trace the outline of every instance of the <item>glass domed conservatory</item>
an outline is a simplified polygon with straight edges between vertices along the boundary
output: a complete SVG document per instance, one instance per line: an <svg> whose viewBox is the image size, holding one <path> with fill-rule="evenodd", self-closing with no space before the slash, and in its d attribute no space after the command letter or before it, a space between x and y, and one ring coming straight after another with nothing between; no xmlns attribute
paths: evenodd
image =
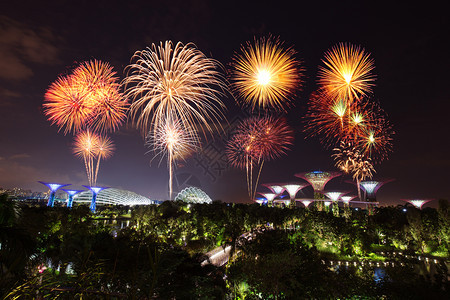
<svg viewBox="0 0 450 300"><path fill-rule="evenodd" d="M211 204L212 202L211 198L203 191L201 189L194 187L188 187L179 192L178 194L175 198L176 201L181 201L189 203L202 203Z"/></svg>
<svg viewBox="0 0 450 300"><path fill-rule="evenodd" d="M127 206L142 205L157 204L157 202L149 199L143 196L130 191L113 188L109 188L103 190L98 193L96 201L97 205L123 205ZM88 204L91 203L92 197L92 191L83 191L73 197L74 203L84 203Z"/></svg>

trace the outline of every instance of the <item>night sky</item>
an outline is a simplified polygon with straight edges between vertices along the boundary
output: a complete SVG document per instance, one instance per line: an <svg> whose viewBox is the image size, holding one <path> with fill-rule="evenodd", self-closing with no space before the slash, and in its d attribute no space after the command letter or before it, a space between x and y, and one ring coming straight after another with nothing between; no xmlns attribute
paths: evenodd
<svg viewBox="0 0 450 300"><path fill-rule="evenodd" d="M66 136L46 120L42 108L45 91L57 77L70 71L77 63L96 58L111 63L121 79L133 53L155 43L167 40L195 43L199 49L227 67L240 45L257 37L272 34L294 48L306 71L305 82L287 115L289 123L296 131L295 144L285 157L265 164L260 182L296 182L295 173L316 170L335 170L330 149L325 149L316 138L305 138L302 120L310 93L316 89L317 70L325 51L340 42L347 42L363 46L375 60L376 85L373 96L386 112L396 132L389 160L377 165L375 179L396 178L379 190L378 199L382 204L399 204L401 199L419 198L450 199L449 117L450 99L449 20L446 9L430 2L379 5L341 1L300 3L295 6L281 1L124 1L120 4L110 1L8 1L1 6L0 14L0 188L20 187L37 191L46 191L38 180L73 184L76 189L87 182L83 162L71 155L72 135ZM117 147L114 156L101 164L97 185L128 189L153 199L167 199L168 172L165 161L153 160L138 131L129 124L111 135ZM223 142L226 136L205 142L206 155L190 158L176 169L179 187L188 184L199 186L213 198L229 202L247 202L245 171L227 168L223 161ZM223 99L228 108L227 116L230 124L246 115L229 96ZM349 177L339 177L330 182L326 189L356 190L352 184L344 183ZM304 195L312 197L312 188L305 188Z"/></svg>

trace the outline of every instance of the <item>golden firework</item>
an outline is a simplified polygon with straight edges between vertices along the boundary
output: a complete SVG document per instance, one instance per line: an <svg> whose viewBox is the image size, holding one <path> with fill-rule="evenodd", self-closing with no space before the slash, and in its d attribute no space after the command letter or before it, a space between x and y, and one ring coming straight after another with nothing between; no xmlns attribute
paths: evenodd
<svg viewBox="0 0 450 300"><path fill-rule="evenodd" d="M301 75L302 69L299 62L294 58L295 52L292 48L285 49L282 43L272 37L266 38L263 37L255 41L254 45L248 42L246 46L242 46L240 52L233 57L232 72L232 88L247 106L265 108L271 107L280 110L285 110L291 99L301 84Z"/></svg>
<svg viewBox="0 0 450 300"><path fill-rule="evenodd" d="M225 107L219 97L226 88L222 76L218 70L220 65L217 61L208 58L191 43L185 45L179 42L174 46L170 40L158 45L153 44L145 50L136 52L132 59L133 63L127 67L128 76L123 81L127 98L131 99L130 113L131 117L144 136L150 131L155 131L167 120L179 120L185 130L197 132L197 128L204 127L204 132L210 132L220 127L219 122L224 116L223 112Z"/></svg>
<svg viewBox="0 0 450 300"><path fill-rule="evenodd" d="M349 104L360 99L370 93L376 77L371 73L374 68L374 60L370 58L370 54L360 47L349 44L341 43L325 53L325 57L322 61L325 66L319 66L319 83L324 91L331 94L335 99L342 99Z"/></svg>

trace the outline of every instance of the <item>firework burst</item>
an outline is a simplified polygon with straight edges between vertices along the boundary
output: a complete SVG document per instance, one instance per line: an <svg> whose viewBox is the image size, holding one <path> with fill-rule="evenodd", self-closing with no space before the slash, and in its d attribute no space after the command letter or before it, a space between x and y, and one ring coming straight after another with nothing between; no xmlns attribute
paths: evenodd
<svg viewBox="0 0 450 300"><path fill-rule="evenodd" d="M264 162L281 156L286 153L293 141L294 137L294 132L288 125L284 118L277 118L269 116L251 117L243 121L237 128L235 133L230 140L227 147L227 155L231 164L237 167L246 169L247 175L248 192L251 199L254 198L256 189ZM253 172L255 168L258 172L255 181L253 185Z"/></svg>
<svg viewBox="0 0 450 300"><path fill-rule="evenodd" d="M88 181L90 186L94 186L96 185L100 162L101 160L105 160L111 157L113 153L115 148L113 142L107 137L101 136L88 130L84 130L86 131L82 131L75 136L74 143L73 153L84 160ZM94 167L95 159L97 159L96 167Z"/></svg>
<svg viewBox="0 0 450 300"><path fill-rule="evenodd" d="M88 102L88 92L84 87L77 85L71 76L64 76L58 78L55 82L51 84L44 97L45 99L43 106L44 108L44 113L48 118L52 125L56 124L60 130L64 127L64 135L71 131L76 132L82 129L89 119L95 108Z"/></svg>
<svg viewBox="0 0 450 300"><path fill-rule="evenodd" d="M224 117L222 112L225 107L219 97L225 89L224 81L218 70L220 64L216 61L207 57L191 43L184 45L179 42L174 46L170 40L157 46L152 43L152 47L135 53L132 59L133 63L127 67L128 76L122 81L126 91L126 96L133 100L130 109L131 117L144 135L151 131L157 131L160 125L167 120L179 120L184 130L197 132L197 128L202 124L205 128L203 133L212 131L220 126L218 122Z"/></svg>
<svg viewBox="0 0 450 300"><path fill-rule="evenodd" d="M84 160L88 181L90 186L95 186L94 179L95 175L94 170L94 166L93 168L95 158L97 157L98 149L99 136L96 134L88 130L82 131L75 136L74 144L74 148L73 150L74 154Z"/></svg>
<svg viewBox="0 0 450 300"><path fill-rule="evenodd" d="M146 145L152 149L155 153L154 158L167 156L167 162L169 170L169 198L172 199L172 193L173 189L172 185L173 179L173 166L175 161L185 159L200 148L198 142L199 139L195 132L186 130L183 126L180 120L168 118L159 123L155 130L149 131L146 141Z"/></svg>
<svg viewBox="0 0 450 300"><path fill-rule="evenodd" d="M325 66L319 66L319 83L322 89L337 99L341 99L352 105L355 99L357 101L371 92L372 87L376 77L371 73L374 68L374 60L370 58L370 54L360 47L349 44L341 43L330 50L326 53L323 62Z"/></svg>
<svg viewBox="0 0 450 300"><path fill-rule="evenodd" d="M301 75L302 69L299 62L294 58L295 52L292 48L285 49L282 43L272 37L266 38L263 37L255 41L254 45L248 42L246 46L241 47L240 53L236 53L233 58L232 71L232 88L245 103L253 108L266 108L271 107L280 110L284 110L291 98L301 85Z"/></svg>
<svg viewBox="0 0 450 300"><path fill-rule="evenodd" d="M71 132L76 133L89 127L100 132L115 131L123 122L126 116L127 105L127 101L120 92L119 88L118 79L109 64L95 60L80 64L71 74L58 78L55 82L51 84L45 95L43 105L45 114L52 123L57 125L60 131L64 127L64 134Z"/></svg>

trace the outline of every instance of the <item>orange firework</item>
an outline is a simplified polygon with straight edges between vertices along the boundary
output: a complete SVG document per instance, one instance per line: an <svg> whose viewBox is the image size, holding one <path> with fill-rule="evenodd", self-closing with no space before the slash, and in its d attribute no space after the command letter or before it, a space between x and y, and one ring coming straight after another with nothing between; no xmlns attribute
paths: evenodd
<svg viewBox="0 0 450 300"><path fill-rule="evenodd" d="M343 100L349 104L353 104L354 100L358 101L364 96L371 92L372 87L376 77L371 73L374 68L373 59L370 58L370 54L360 47L349 44L341 43L333 48L325 54L325 59L322 60L325 66L319 66L319 83L324 91L330 94L334 98Z"/></svg>
<svg viewBox="0 0 450 300"><path fill-rule="evenodd" d="M91 116L88 125L97 131L102 132L114 132L123 122L126 116L128 105L127 101L120 92L119 78L115 76L116 72L114 72L112 67L107 63L96 60L81 63L73 72L73 79L76 84L88 91L88 95L86 99L95 109Z"/></svg>
<svg viewBox="0 0 450 300"><path fill-rule="evenodd" d="M100 161L107 159L111 157L115 148L113 143L108 137L104 137L94 133L89 130L80 132L76 135L74 143L74 147L73 151L76 156L83 158L85 165L86 170L89 183L90 186L95 186L96 184L99 169ZM96 158L97 160L96 168L94 170L94 162Z"/></svg>
<svg viewBox="0 0 450 300"><path fill-rule="evenodd" d="M49 121L58 126L60 131L64 127L64 134L71 132L77 132L83 128L93 112L95 108L88 102L88 92L85 87L77 85L71 76L65 76L63 77L59 77L55 82L51 84L44 97L45 101L43 105L44 109L44 113L48 116Z"/></svg>
<svg viewBox="0 0 450 300"><path fill-rule="evenodd" d="M85 128L90 127L99 132L115 131L123 122L126 116L127 102L120 93L118 79L109 64L95 60L80 64L70 75L58 78L56 82L52 83L45 95L44 110L50 121L58 126L60 130L65 127L64 133L72 132L75 133Z"/></svg>
<svg viewBox="0 0 450 300"><path fill-rule="evenodd" d="M98 154L98 150L99 136L96 134L88 130L79 133L75 136L73 153L77 156L83 158L85 165L88 180L90 187L95 185L94 177L95 177L94 169L93 164L94 166L94 160Z"/></svg>
<svg viewBox="0 0 450 300"><path fill-rule="evenodd" d="M281 110L285 110L291 98L300 86L302 69L299 62L294 58L295 52L292 48L285 49L282 43L272 37L264 38L255 41L253 46L249 41L246 46L242 46L240 53L235 54L233 58L232 71L232 88L245 103L253 108L259 107L264 108L272 107Z"/></svg>

